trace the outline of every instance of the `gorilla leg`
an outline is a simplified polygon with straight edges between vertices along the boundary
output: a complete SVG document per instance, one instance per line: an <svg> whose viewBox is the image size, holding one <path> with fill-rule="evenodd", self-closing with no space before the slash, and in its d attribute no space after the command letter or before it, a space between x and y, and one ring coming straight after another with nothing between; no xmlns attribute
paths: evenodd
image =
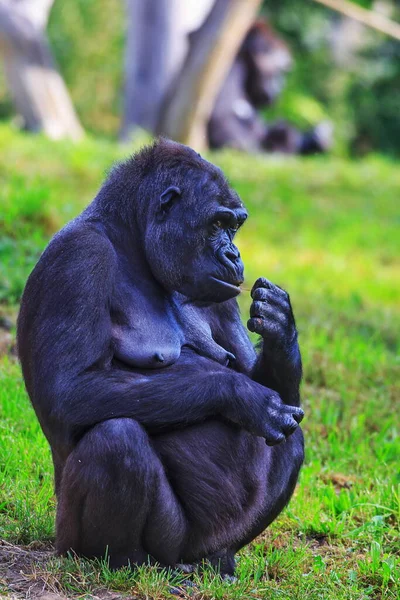
<svg viewBox="0 0 400 600"><path fill-rule="evenodd" d="M264 506L259 512L258 518L248 532L230 549L235 553L245 546L250 543L268 527L279 515L288 503L295 489L297 483L298 477L304 458L304 442L303 433L299 427L288 440L283 444L268 449L269 458L265 466L265 470L267 475L267 486L265 492L265 501Z"/></svg>
<svg viewBox="0 0 400 600"><path fill-rule="evenodd" d="M178 560L186 530L186 525L182 510L167 480L161 463L154 451L146 433L136 421L124 417L106 421L93 427L80 441L66 461L60 488L57 516L57 552L64 553L71 550L88 557L103 557L108 552L111 567L116 568L130 563L141 564L148 561L150 555L163 564L174 564Z"/></svg>

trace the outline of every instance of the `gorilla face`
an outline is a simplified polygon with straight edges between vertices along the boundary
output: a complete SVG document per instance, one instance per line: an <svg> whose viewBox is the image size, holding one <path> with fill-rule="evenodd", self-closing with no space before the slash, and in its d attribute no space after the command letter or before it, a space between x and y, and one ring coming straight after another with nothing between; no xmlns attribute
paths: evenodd
<svg viewBox="0 0 400 600"><path fill-rule="evenodd" d="M240 286L243 281L243 264L238 250L233 241L235 234L247 217L247 213L236 193L230 189L220 171L203 160L207 170L201 167L188 173L180 185L168 186L161 194L155 217L146 232L145 241L147 259L153 274L158 281L166 290L179 292L194 301L221 302L237 296L240 292Z"/></svg>
<svg viewBox="0 0 400 600"><path fill-rule="evenodd" d="M240 286L243 282L244 277L243 272L244 268L239 251L233 241L236 232L247 217L246 211L242 208L231 208L220 206L211 211L208 221L204 224L202 238L204 242L202 254L195 254L192 264L195 276L185 280L180 291L192 299L219 302L232 298L240 294Z"/></svg>
<svg viewBox="0 0 400 600"><path fill-rule="evenodd" d="M283 48L270 48L266 47L253 53L249 60L248 67L249 68L247 85L249 95L256 107L269 106L274 102L281 92L284 86L287 73L289 71L291 62L289 53Z"/></svg>
<svg viewBox="0 0 400 600"><path fill-rule="evenodd" d="M280 93L285 83L285 79L292 66L292 61L290 53L287 47L284 43L267 24L258 22L249 31L243 44L241 53L247 69L246 84L246 91L253 105L258 108L271 105Z"/></svg>

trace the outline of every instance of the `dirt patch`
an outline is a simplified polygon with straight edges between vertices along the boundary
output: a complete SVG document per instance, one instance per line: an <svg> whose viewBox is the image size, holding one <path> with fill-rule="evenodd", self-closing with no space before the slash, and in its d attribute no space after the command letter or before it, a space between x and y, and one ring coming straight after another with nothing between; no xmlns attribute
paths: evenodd
<svg viewBox="0 0 400 600"><path fill-rule="evenodd" d="M321 477L325 483L331 483L334 485L337 495L343 489L350 489L357 480L355 476L345 475L341 473L329 473Z"/></svg>
<svg viewBox="0 0 400 600"><path fill-rule="evenodd" d="M46 574L46 565L54 556L54 549L50 546L43 546L39 544L33 544L29 546L16 546L0 539L0 599L15 600L27 599L54 600L68 600L67 596L61 593L57 587L57 580L50 572ZM133 600L132 596L117 594L105 589L100 589L93 593L89 593L86 597L95 600Z"/></svg>
<svg viewBox="0 0 400 600"><path fill-rule="evenodd" d="M39 567L41 571L45 566L47 562L53 555L53 549L35 549L31 547L26 547L16 546L4 541L0 541L0 597L13 598L17 599L22 598L43 598L46 593L52 593L53 597L51 600L61 600L62 596L54 593L54 590L49 589L44 579L40 578L36 579L35 574ZM50 600L49 596L44 600Z"/></svg>

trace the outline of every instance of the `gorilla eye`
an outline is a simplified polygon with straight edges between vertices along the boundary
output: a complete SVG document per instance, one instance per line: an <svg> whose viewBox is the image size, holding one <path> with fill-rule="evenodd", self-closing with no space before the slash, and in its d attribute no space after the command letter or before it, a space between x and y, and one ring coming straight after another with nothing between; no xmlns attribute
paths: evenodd
<svg viewBox="0 0 400 600"><path fill-rule="evenodd" d="M235 233L240 226L240 221L232 210L221 208L213 217L211 221L211 225L214 232L218 234L221 230L226 231L231 234L231 235Z"/></svg>

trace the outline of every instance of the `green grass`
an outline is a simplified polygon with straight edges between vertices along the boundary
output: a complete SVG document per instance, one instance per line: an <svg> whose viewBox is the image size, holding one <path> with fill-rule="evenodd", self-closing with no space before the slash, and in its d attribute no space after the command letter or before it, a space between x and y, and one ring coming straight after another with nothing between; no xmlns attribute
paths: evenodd
<svg viewBox="0 0 400 600"><path fill-rule="evenodd" d="M287 509L265 533L239 555L237 583L223 582L208 569L193 578L197 587L185 590L194 600L217 598L337 599L398 598L400 594L399 351L400 311L400 252L399 219L400 171L397 165L376 157L357 163L334 158L296 159L247 157L234 153L211 154L210 159L222 167L248 207L251 217L238 238L246 268L247 288L262 274L289 290L297 319L304 362L303 394L305 410L306 461L295 495ZM86 205L94 195L111 163L133 150L90 139L79 145L55 144L38 137L28 137L4 126L0 127L0 313L14 314L26 277L51 234ZM0 537L14 544L53 541L54 502L50 454L25 393L18 364L6 356L0 359ZM152 568L111 573L106 564L54 558L30 574L33 578L41 576L68 595L88 595L100 586L145 598L167 598L180 577ZM249 304L249 294L244 292L240 302L245 320Z"/></svg>

